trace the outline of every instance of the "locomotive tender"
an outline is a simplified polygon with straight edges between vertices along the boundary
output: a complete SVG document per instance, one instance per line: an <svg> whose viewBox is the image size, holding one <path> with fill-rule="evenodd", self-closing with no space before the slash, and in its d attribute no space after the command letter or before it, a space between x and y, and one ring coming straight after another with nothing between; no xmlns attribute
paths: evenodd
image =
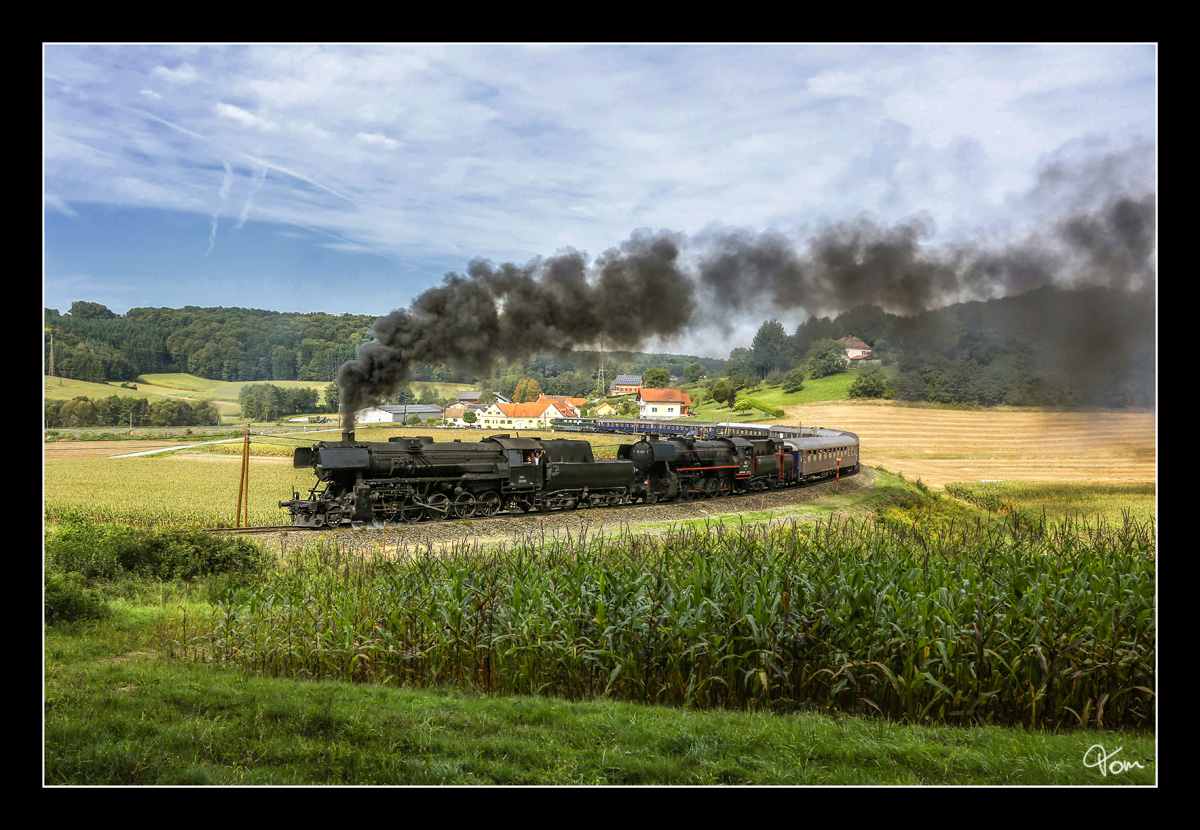
<svg viewBox="0 0 1200 830"><path fill-rule="evenodd" d="M584 440L515 438L503 433L475 442L435 442L429 437L393 437L386 442L357 442L353 432L344 432L340 440L295 449L293 464L296 469L312 468L318 480L304 499L298 492L278 506L289 509L294 526L315 528L490 516L504 510L524 512L715 497L791 486L859 472L859 441L855 434L838 430L797 427L790 438L723 436L709 438L646 436L634 443L619 446L615 460L595 460L590 442Z"/></svg>

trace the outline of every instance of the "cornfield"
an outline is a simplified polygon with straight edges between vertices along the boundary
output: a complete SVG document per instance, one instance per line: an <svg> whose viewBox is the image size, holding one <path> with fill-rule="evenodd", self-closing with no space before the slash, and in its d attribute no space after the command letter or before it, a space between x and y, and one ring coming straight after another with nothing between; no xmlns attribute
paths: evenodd
<svg viewBox="0 0 1200 830"><path fill-rule="evenodd" d="M1154 718L1155 607L1154 525L1127 521L1118 526L1031 525L1016 519L1003 526L982 522L932 533L874 520L833 519L813 525L721 524L677 529L657 537L627 532L613 536L526 537L492 550L469 544L398 560L373 554L370 533L285 550L283 565L258 585L229 590L214 604L210 620L180 622L176 648L193 658L235 662L268 675L431 686L450 683L494 694L541 694L583 699L605 696L648 703L706 707L842 710L922 723L986 722L1037 727L1150 727Z"/></svg>

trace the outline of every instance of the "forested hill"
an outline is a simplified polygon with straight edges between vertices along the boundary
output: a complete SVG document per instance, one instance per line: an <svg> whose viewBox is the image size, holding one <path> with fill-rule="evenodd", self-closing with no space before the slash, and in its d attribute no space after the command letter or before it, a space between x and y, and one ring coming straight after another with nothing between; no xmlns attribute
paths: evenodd
<svg viewBox="0 0 1200 830"><path fill-rule="evenodd" d="M98 303L76 300L67 313L45 308L44 357L47 374L93 382L131 381L141 374L180 372L220 381L333 381L341 364L355 357L357 347L370 339L374 316L282 312L226 307L135 308L120 316ZM532 375L555 394L583 395L595 387L594 374L600 357L592 352L532 355L515 365L497 359L492 378L480 378L455 366L418 364L412 367L412 380L473 384L510 395L520 378ZM656 365L682 377L685 367L697 362L704 371L718 375L725 362L721 360L682 355L632 353L608 356L605 369L610 380L620 372L639 372ZM554 377L560 381L552 390L544 381Z"/></svg>
<svg viewBox="0 0 1200 830"><path fill-rule="evenodd" d="M143 373L183 372L222 381L283 380L331 381L340 365L354 356L356 347L367 339L374 316L276 312L257 309L189 306L182 308L135 308L120 316L98 303L74 302L68 314L45 309L45 359L48 372L64 377L96 382L132 380ZM53 338L53 358L51 362L51 334Z"/></svg>
<svg viewBox="0 0 1200 830"><path fill-rule="evenodd" d="M888 383L895 399L966 404L1154 406L1156 385L1156 305L1153 291L1129 292L1097 287L1070 291L1041 288L1018 295L990 300L961 303L907 317L887 313L876 307L861 307L832 318L809 317L788 337L774 320L764 324L750 349L736 349L728 361L731 371L761 371L768 360L778 370L801 364L814 344L852 334L873 347L875 357L893 369Z"/></svg>

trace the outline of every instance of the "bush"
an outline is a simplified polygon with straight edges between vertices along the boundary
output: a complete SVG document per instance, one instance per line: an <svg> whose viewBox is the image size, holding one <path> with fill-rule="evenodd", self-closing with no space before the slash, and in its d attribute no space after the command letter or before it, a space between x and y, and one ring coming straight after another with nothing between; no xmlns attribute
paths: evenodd
<svg viewBox="0 0 1200 830"><path fill-rule="evenodd" d="M786 373L782 382L782 390L786 393L794 393L803 390L804 370L801 368L795 368Z"/></svg>
<svg viewBox="0 0 1200 830"><path fill-rule="evenodd" d="M190 580L219 573L263 573L270 562L270 555L262 547L247 539L222 537L208 534L196 529L148 531L131 529L115 525L93 525L78 522L69 524L46 540L47 567L56 572L80 574L86 581L113 580L130 576L165 580L178 579Z"/></svg>
<svg viewBox="0 0 1200 830"><path fill-rule="evenodd" d="M84 620L98 620L108 615L110 611L107 603L97 591L86 588L84 575L76 573L47 573L45 577L44 604L44 620L47 625Z"/></svg>
<svg viewBox="0 0 1200 830"><path fill-rule="evenodd" d="M875 367L869 368L864 367L859 377L854 380L849 389L849 398L891 398L891 392L888 388L882 370Z"/></svg>

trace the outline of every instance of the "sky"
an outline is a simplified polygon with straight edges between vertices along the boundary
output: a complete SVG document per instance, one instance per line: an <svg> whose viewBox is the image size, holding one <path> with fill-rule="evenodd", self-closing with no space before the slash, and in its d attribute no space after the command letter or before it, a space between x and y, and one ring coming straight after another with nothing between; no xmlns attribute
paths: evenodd
<svg viewBox="0 0 1200 830"><path fill-rule="evenodd" d="M1037 232L1065 202L1086 198L1090 170L1135 186L1156 185L1157 51L1154 45L553 44L141 45L44 44L43 53L44 306L66 312L76 299L101 303L120 314L134 307L235 306L287 311L384 316L478 259L522 265L573 248L592 262L643 229L694 239L733 229L804 239L819 228L865 216L885 227L919 220L927 245L969 243ZM763 321L760 316L714 332L696 332L650 349L724 357ZM780 317L789 331L813 309L793 308ZM1079 182L1046 198L1048 180Z"/></svg>

